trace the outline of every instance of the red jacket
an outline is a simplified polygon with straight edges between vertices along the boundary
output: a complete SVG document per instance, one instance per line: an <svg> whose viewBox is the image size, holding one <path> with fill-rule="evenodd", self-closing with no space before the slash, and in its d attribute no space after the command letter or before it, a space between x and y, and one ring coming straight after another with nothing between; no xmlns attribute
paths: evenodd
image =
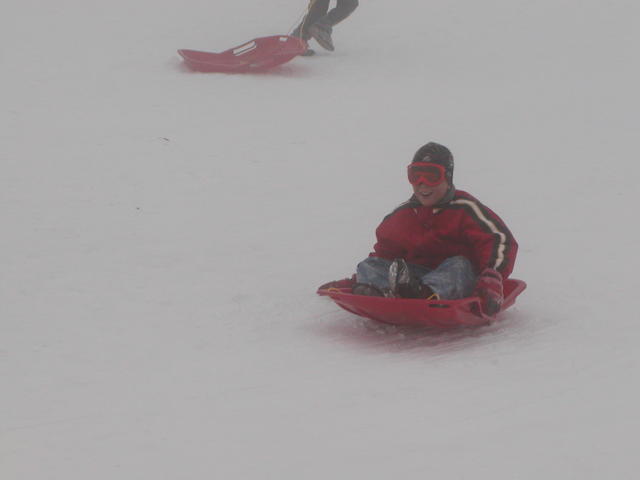
<svg viewBox="0 0 640 480"><path fill-rule="evenodd" d="M506 279L512 272L517 252L518 246L513 236L502 220L492 211L466 192L455 190L445 202L433 207L423 207L415 197L401 205L383 220L376 230L377 242L371 255L388 259L403 258L408 262L425 266L432 269L436 267L447 258L459 255L464 256L470 260L478 273L487 267L495 269Z"/></svg>

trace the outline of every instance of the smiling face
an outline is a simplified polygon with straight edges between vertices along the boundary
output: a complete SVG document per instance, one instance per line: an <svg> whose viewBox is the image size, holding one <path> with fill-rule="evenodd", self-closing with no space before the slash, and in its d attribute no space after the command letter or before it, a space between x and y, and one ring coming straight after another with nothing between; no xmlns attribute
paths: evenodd
<svg viewBox="0 0 640 480"><path fill-rule="evenodd" d="M424 206L433 206L439 203L444 197L446 195L449 188L449 183L445 180L435 186L430 186L424 183L421 183L412 185L414 193L419 202Z"/></svg>

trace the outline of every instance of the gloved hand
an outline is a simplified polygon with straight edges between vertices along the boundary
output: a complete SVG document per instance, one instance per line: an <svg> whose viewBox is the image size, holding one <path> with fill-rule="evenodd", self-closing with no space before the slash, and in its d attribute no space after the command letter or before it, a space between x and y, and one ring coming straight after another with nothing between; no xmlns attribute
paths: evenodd
<svg viewBox="0 0 640 480"><path fill-rule="evenodd" d="M503 288L502 275L497 271L490 268L486 268L479 275L476 286L475 293L481 300L482 311L487 315L492 316L496 315L500 310L504 299L503 292Z"/></svg>

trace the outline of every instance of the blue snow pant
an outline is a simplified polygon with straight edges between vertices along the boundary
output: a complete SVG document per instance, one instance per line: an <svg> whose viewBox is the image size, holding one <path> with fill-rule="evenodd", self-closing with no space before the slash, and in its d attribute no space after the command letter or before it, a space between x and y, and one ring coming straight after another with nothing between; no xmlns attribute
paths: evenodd
<svg viewBox="0 0 640 480"><path fill-rule="evenodd" d="M471 262L464 256L455 256L445 260L436 268L432 270L420 265L408 263L411 275L418 279L424 284L430 287L433 292L439 295L441 299L458 299L471 296L475 287L477 277ZM386 259L375 257L369 257L358 264L356 274L356 282L372 285L382 289L389 289L388 271L391 261Z"/></svg>

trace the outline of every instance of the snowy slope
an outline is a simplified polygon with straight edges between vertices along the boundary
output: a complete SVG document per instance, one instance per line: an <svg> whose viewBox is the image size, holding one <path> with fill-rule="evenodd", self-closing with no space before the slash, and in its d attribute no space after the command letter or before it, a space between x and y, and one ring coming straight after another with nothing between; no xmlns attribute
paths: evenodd
<svg viewBox="0 0 640 480"><path fill-rule="evenodd" d="M600 1L363 1L353 16L335 29L336 53L297 59L269 74L251 76L195 74L185 71L174 51L180 47L220 51L258 36L288 32L306 2L242 0L167 2L138 0L103 3L6 0L0 22L1 113L0 118L0 375L4 382L0 403L0 476L9 479L169 479L482 478L501 479L634 478L640 465L634 442L639 425L637 276L639 231L634 213L637 179L638 4L624 0ZM378 221L409 194L403 171L415 150L430 139L449 145L456 157L456 185L481 199L504 217L522 246L514 275L530 284L514 308L495 325L470 331L438 333L383 327L349 315L314 293L319 283L346 276L370 250Z"/></svg>

